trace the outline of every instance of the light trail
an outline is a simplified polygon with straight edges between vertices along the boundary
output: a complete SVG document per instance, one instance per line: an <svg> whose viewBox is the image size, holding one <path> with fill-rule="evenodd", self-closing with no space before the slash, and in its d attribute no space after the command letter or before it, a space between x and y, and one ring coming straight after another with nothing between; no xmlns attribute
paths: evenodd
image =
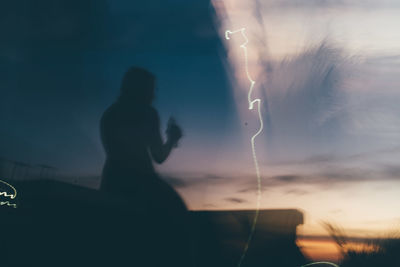
<svg viewBox="0 0 400 267"><path fill-rule="evenodd" d="M238 267L240 267L247 253L250 244L254 234L259 214L261 199L261 177L257 157L255 147L255 138L262 132L263 128L263 123L261 111L260 107L261 105L261 101L258 97L252 100L252 94L254 89L255 81L251 77L248 66L248 53L246 45L247 45L249 41L245 33L246 28L242 28L234 31L227 30L225 33L225 38L230 41L230 35L240 32L245 40L245 42L239 46L244 50L245 65L245 69L246 75L250 83L250 85L247 97L248 99L249 110L254 110L254 104L257 103L257 108L260 125L259 130L252 136L251 140L251 146L253 159L257 178L257 203L255 215L252 225L251 230L241 257L238 263ZM334 267L338 267L340 266L330 262L315 262L307 264L300 266L305 267L321 264L329 265Z"/></svg>
<svg viewBox="0 0 400 267"><path fill-rule="evenodd" d="M240 32L245 40L245 42L239 46L243 49L245 62L245 69L246 75L250 83L250 85L247 97L248 99L249 110L254 110L254 104L257 104L257 108L260 125L259 130L252 136L251 140L251 146L253 159L257 178L257 203L256 210L250 233L246 243L241 257L238 263L238 267L240 267L246 255L255 231L255 229L259 215L260 206L261 198L261 177L257 157L255 147L255 138L262 132L263 128L263 122L260 107L261 103L260 99L256 98L252 101L252 93L254 88L255 82L251 77L248 67L248 53L246 45L247 45L249 40L245 34L245 27L234 31L227 30L225 33L225 38L230 41L230 35Z"/></svg>
<svg viewBox="0 0 400 267"><path fill-rule="evenodd" d="M17 195L17 191L14 186L4 181L0 180L0 184L4 184L5 185L15 193L12 194L8 193L5 191L0 192L0 196L9 197L7 198L15 199ZM8 201L0 201L0 206L6 205L12 207L17 208L17 205Z"/></svg>
<svg viewBox="0 0 400 267"><path fill-rule="evenodd" d="M0 201L0 206L6 205L14 208L17 208L17 205L13 203L8 202L10 201L6 201L4 202Z"/></svg>
<svg viewBox="0 0 400 267"><path fill-rule="evenodd" d="M339 265L329 262L325 262L321 261L323 262L315 262L303 265L300 267L306 267L319 264L320 265L322 264L331 266L336 267L340 267Z"/></svg>
<svg viewBox="0 0 400 267"><path fill-rule="evenodd" d="M0 185L1 183L6 185L7 187L11 188L14 193L15 194L8 194L8 193L4 191L5 192L0 192L0 196L9 197L12 199L15 199L17 195L17 190L10 184L4 181L0 180Z"/></svg>

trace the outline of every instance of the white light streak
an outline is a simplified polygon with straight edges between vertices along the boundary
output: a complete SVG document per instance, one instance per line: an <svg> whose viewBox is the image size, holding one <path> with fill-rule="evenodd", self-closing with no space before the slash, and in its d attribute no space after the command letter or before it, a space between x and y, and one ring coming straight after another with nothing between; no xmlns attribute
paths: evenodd
<svg viewBox="0 0 400 267"><path fill-rule="evenodd" d="M15 199L17 195L17 190L10 184L4 181L0 180L0 184L4 184L5 185L9 188L15 193L13 194L7 193L6 191L0 192L0 196L8 197L12 199ZM6 205L12 207L17 208L17 205L8 201L2 202L4 201L0 201L0 206Z"/></svg>
<svg viewBox="0 0 400 267"><path fill-rule="evenodd" d="M339 265L329 262L314 262L312 263L307 264L300 266L302 267L306 267L314 265L320 265L322 264L331 266L336 267L340 267Z"/></svg>
<svg viewBox="0 0 400 267"><path fill-rule="evenodd" d="M243 49L245 61L245 69L246 75L250 83L250 85L247 97L248 97L249 110L253 110L255 102L257 104L257 108L260 126L259 130L252 136L251 140L251 146L253 159L257 178L257 205L254 219L252 225L251 230L241 257L238 263L238 267L240 267L247 253L250 244L254 234L259 214L261 199L261 177L257 157L255 147L255 138L262 132L263 128L263 123L262 116L260 108L261 104L261 100L258 98L252 99L252 95L255 83L255 82L251 77L248 66L248 53L246 45L248 44L248 39L245 33L246 28L242 28L234 31L227 30L225 33L225 38L230 41L230 35L240 32L245 40L246 41L239 46ZM339 267L340 266L330 262L313 262L300 267L306 267L321 264L323 264L335 267Z"/></svg>
<svg viewBox="0 0 400 267"><path fill-rule="evenodd" d="M260 107L261 103L260 99L256 98L252 101L252 93L254 88L255 82L251 77L248 66L248 52L246 46L248 42L248 38L245 34L245 28L243 28L233 31L227 30L225 33L225 38L230 41L230 35L240 32L245 40L245 42L239 46L243 49L245 61L245 69L246 75L250 83L248 94L248 100L249 110L253 110L255 102L257 104L257 108L260 126L259 130L252 136L251 140L251 146L253 159L257 178L257 205L254 219L252 225L250 233L241 257L237 266L240 267L247 253L249 246L254 234L259 214L261 198L261 177L257 157L255 147L255 138L262 132L263 128L263 122Z"/></svg>
<svg viewBox="0 0 400 267"><path fill-rule="evenodd" d="M0 180L0 183L4 184L11 189L14 193L15 194L8 194L8 193L4 191L5 192L0 192L0 196L9 197L12 199L15 199L17 195L17 190L10 184L4 181Z"/></svg>
<svg viewBox="0 0 400 267"><path fill-rule="evenodd" d="M17 208L17 205L13 203L8 202L10 201L6 201L4 202L0 201L0 206L6 205L14 208Z"/></svg>

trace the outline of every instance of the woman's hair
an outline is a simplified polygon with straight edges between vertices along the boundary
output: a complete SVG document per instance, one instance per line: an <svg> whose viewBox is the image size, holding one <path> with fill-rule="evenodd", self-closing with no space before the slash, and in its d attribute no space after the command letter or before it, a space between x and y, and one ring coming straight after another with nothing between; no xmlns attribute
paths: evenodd
<svg viewBox="0 0 400 267"><path fill-rule="evenodd" d="M119 100L121 101L134 102L138 104L150 104L154 97L155 80L155 76L150 72L143 68L137 67L131 67L125 74L123 78L121 87L120 92Z"/></svg>

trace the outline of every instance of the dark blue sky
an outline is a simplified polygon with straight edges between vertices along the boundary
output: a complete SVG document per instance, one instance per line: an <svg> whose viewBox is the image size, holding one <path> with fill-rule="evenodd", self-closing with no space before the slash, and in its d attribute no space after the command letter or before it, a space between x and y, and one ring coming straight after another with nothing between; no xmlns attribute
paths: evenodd
<svg viewBox="0 0 400 267"><path fill-rule="evenodd" d="M10 159L19 160L34 164L41 163L49 164L70 172L99 173L104 156L99 140L98 121L105 108L112 103L118 94L121 78L127 68L132 65L143 66L155 73L158 81L157 98L155 104L159 111L164 127L169 115L174 115L184 128L186 143L214 146L220 139L229 135L238 124L230 87L224 67L225 53L213 21L213 9L208 1L159 1L46 0L39 3L28 1L12 1L1 4L0 43L0 86L1 90L0 105L0 155Z"/></svg>

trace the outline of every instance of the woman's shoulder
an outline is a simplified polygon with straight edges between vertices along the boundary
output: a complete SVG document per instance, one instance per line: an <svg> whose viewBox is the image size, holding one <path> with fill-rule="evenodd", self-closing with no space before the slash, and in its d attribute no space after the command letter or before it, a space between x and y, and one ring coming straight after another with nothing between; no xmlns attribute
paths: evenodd
<svg viewBox="0 0 400 267"><path fill-rule="evenodd" d="M100 119L100 123L101 125L108 124L111 122L116 120L119 116L118 106L114 104L112 104L104 111Z"/></svg>
<svg viewBox="0 0 400 267"><path fill-rule="evenodd" d="M115 108L116 110L115 104L110 105L107 109L106 107L106 109L103 113L101 119L103 120L108 117L110 117L114 112L115 114Z"/></svg>

